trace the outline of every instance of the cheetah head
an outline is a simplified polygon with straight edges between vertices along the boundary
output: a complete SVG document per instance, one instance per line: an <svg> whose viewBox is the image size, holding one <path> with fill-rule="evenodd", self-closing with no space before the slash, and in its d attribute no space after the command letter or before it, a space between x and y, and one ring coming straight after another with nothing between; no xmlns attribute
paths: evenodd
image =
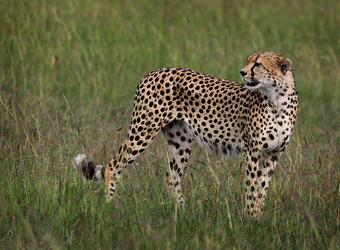
<svg viewBox="0 0 340 250"><path fill-rule="evenodd" d="M292 62L288 59L283 58L281 55L273 52L257 52L250 55L247 59L247 64L240 72L243 81L245 81L248 89L252 90L255 89L264 89L280 87L279 85L284 82L286 77L291 77L291 74L288 76L287 72L291 72L291 68Z"/></svg>

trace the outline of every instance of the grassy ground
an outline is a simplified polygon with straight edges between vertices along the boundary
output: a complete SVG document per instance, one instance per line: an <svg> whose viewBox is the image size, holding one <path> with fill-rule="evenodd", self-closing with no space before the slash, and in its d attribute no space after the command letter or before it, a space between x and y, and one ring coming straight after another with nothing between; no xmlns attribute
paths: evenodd
<svg viewBox="0 0 340 250"><path fill-rule="evenodd" d="M48 1L33 0L29 1L2 1L0 11L0 244L1 249L27 248L110 249L227 249L271 249L338 249L340 244L340 197L339 193L340 173L340 51L339 18L340 4L337 0L315 1L272 0L210 1L148 1L144 0L126 1ZM219 159L213 154L195 147L183 183L187 204L186 213L181 212L169 198L163 183L167 163L164 139L161 135L124 176L119 189L119 194L113 203L104 203L104 187L83 182L71 167L71 158L80 153L92 155L97 162L106 163L116 151L127 130L135 87L144 74L151 70L167 66L182 66L223 78L240 81L239 71L245 64L246 55L261 50L275 51L292 60L300 101L297 126L286 154L280 160L269 194L269 198L262 220L255 221L243 216L244 196L242 164L241 159Z"/></svg>

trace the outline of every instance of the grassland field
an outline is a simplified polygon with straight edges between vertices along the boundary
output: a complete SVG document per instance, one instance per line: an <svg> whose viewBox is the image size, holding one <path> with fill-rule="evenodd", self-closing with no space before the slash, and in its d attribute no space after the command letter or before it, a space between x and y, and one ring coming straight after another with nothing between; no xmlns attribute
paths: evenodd
<svg viewBox="0 0 340 250"><path fill-rule="evenodd" d="M236 0L231 1L215 0L184 1L180 0L158 0L82 1L2 0L0 7L0 249L340 249L340 31L340 2L336 0L317 1L313 0ZM105 203L103 186L83 181L71 167L71 159L80 152L90 155L98 162L104 164L115 154L127 131L135 89L142 76L152 70L169 66L181 66L214 76L240 82L240 69L245 65L247 56L253 52L264 50L275 51L292 60L300 100L297 124L288 148L279 161L269 192L269 198L262 218L256 221L243 215L244 199L244 176L242 158L222 159L197 147L193 150L186 174L183 178L183 188L187 206L185 213L170 199L163 183L167 166L166 142L161 135L124 175L118 189L118 194L113 203Z"/></svg>

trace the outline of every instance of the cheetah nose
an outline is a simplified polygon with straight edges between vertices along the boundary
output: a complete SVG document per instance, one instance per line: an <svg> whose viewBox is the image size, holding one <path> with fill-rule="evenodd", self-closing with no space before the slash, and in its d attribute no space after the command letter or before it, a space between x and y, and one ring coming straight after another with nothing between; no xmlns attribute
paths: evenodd
<svg viewBox="0 0 340 250"><path fill-rule="evenodd" d="M243 71L240 71L241 76L245 76L247 73Z"/></svg>

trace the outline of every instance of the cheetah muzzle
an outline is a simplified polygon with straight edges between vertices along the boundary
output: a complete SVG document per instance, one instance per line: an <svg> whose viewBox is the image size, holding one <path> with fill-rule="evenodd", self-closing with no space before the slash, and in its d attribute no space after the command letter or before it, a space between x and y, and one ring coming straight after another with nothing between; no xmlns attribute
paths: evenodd
<svg viewBox="0 0 340 250"><path fill-rule="evenodd" d="M104 167L95 163L85 155L79 155L72 161L75 167L86 179L105 180L109 200L113 198L123 170L135 161L138 156L151 144L157 134L161 131L166 138L168 146L169 166L165 180L166 185L179 203L184 203L184 198L181 191L181 178L184 174L194 142L198 143L201 147L213 150L219 155L230 157L242 153L246 157L245 172L245 212L257 217L262 213L272 175L279 157L286 148L295 125L298 107L298 97L291 67L291 61L274 52L257 52L250 55L247 59L247 64L240 72L246 84L242 84L213 77L184 68L165 68L153 71L144 76L138 85L134 99L134 104L129 131L127 137L120 148L117 155Z"/></svg>

